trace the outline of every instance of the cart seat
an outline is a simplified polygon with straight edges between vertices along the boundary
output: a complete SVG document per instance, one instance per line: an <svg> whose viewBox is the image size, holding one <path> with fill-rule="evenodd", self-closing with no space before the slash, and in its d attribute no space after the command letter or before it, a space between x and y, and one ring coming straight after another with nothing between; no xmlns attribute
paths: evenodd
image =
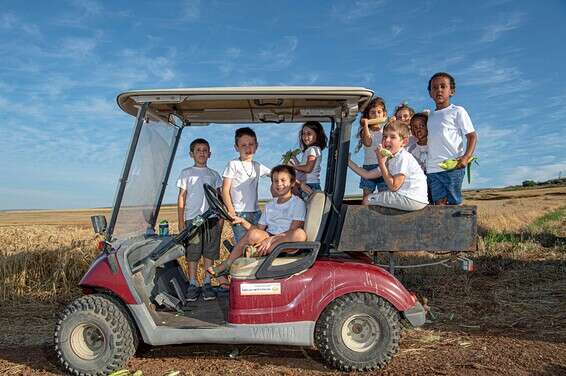
<svg viewBox="0 0 566 376"><path fill-rule="evenodd" d="M307 235L307 241L315 241L319 238L319 233L324 215L330 210L326 205L326 196L324 192L320 191L315 191L308 198L306 204L306 211L304 229ZM234 261L229 272L233 278L244 279L255 279L255 273L267 257L251 258L242 257ZM306 256L303 254L295 257L291 255L282 257L277 257L272 264L274 266L280 266L290 264Z"/></svg>

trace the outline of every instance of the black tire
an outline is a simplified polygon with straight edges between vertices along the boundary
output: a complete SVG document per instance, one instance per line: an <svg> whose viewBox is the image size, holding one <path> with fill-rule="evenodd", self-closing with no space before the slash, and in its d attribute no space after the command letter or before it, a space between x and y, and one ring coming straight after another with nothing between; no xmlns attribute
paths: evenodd
<svg viewBox="0 0 566 376"><path fill-rule="evenodd" d="M329 366L344 371L369 371L386 366L399 349L400 331L399 313L390 303L375 295L367 293L352 293L338 298L328 305L321 315L315 326L315 343L323 359Z"/></svg>
<svg viewBox="0 0 566 376"><path fill-rule="evenodd" d="M105 375L117 369L121 369L135 353L137 344L139 343L134 325L121 303L111 296L99 294L94 294L81 297L70 303L60 315L56 324L54 339L55 352L60 363L67 372L76 375Z"/></svg>

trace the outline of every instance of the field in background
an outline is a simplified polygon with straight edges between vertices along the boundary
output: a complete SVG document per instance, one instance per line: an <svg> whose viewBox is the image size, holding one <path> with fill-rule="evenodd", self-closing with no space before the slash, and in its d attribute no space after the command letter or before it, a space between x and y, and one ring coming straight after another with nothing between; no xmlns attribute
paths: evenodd
<svg viewBox="0 0 566 376"><path fill-rule="evenodd" d="M455 268L438 267L400 271L397 276L406 286L428 300L431 322L423 329L405 331L400 353L383 374L514 374L566 374L566 185L515 190L495 189L465 192L466 204L477 205L480 231L483 240L481 250L472 256L477 266L476 273L464 273ZM76 284L96 254L95 245L99 238L92 233L89 217L94 214L104 214L109 218L108 209L86 210L0 212L0 355L0 369L7 374L58 374L50 348L55 312L80 292ZM129 365L131 369L142 369L145 375L161 375L172 369L182 370L186 374L225 374L322 374L333 373L323 367L316 352L287 347L255 346L247 348L238 360L228 359L229 346L184 346L155 348L136 357ZM413 263L434 260L435 256L419 254L399 258L399 263ZM161 217L168 219L175 231L176 211L174 207L168 206L162 210ZM231 231L226 226L224 236L231 237Z"/></svg>

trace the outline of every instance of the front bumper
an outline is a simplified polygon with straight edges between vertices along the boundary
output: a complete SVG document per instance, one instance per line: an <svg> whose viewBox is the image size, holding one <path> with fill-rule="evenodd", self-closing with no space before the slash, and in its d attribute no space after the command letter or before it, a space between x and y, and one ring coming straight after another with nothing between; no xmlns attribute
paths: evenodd
<svg viewBox="0 0 566 376"><path fill-rule="evenodd" d="M425 324L426 316L426 312L424 308L418 300L415 305L411 308L403 312L402 313L405 319L414 327L419 327Z"/></svg>

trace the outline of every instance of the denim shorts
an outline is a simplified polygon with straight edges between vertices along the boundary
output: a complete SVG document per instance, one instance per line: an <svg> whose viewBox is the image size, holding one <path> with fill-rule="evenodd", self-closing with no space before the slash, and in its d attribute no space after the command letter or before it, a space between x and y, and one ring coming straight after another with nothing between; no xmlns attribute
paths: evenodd
<svg viewBox="0 0 566 376"><path fill-rule="evenodd" d="M305 183L306 185L314 191L321 191L321 187L320 183Z"/></svg>
<svg viewBox="0 0 566 376"><path fill-rule="evenodd" d="M255 211L253 212L236 212L236 215L246 220L250 223L256 225L259 220L261 215L261 211ZM243 238L246 233L245 228L240 225L231 225L234 234L235 244L239 242L241 238Z"/></svg>
<svg viewBox="0 0 566 376"><path fill-rule="evenodd" d="M376 189L380 192L388 190L386 183L384 181L383 177L380 177L376 179L370 179L360 178L359 188L367 190L374 192ZM370 171L375 169L379 166L376 164L372 164L368 165L364 165L362 166L365 170Z"/></svg>
<svg viewBox="0 0 566 376"><path fill-rule="evenodd" d="M427 183L431 193L432 203L434 203L446 197L449 205L460 205L462 202L462 194L461 192L463 180L465 173L465 168L456 169L427 174Z"/></svg>

